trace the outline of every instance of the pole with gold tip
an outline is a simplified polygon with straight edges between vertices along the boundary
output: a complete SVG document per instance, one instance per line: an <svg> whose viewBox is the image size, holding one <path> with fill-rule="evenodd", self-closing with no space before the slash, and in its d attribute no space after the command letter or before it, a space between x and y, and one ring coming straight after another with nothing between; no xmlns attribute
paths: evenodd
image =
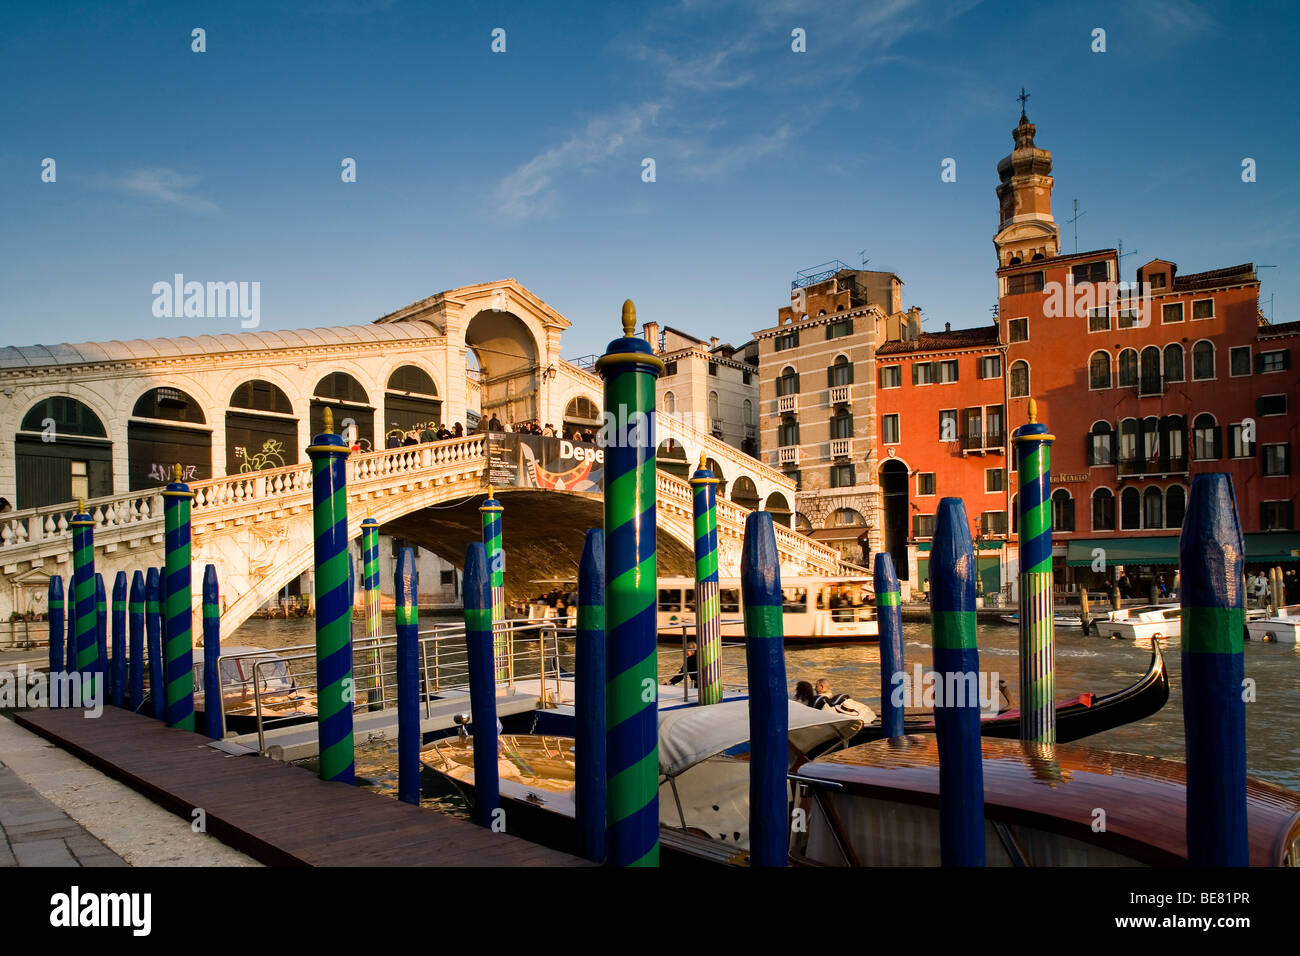
<svg viewBox="0 0 1300 956"><path fill-rule="evenodd" d="M507 681L510 676L509 651L504 631L504 577L505 557L503 549L503 508L501 502L496 499L493 486L489 482L487 498L480 508L482 524L482 534L491 584L494 674L497 681Z"/></svg>
<svg viewBox="0 0 1300 956"><path fill-rule="evenodd" d="M166 638L164 676L167 726L195 731L193 668L191 541L191 506L193 495L188 485L182 481L182 470L179 463L174 466L174 480L163 490L165 535L165 580L162 599Z"/></svg>
<svg viewBox="0 0 1300 956"><path fill-rule="evenodd" d="M1054 744L1056 737L1054 698L1054 647L1051 492L1050 483L1050 448L1055 439L1037 419L1037 402L1030 398L1028 405L1029 422L1017 429L1013 437L1018 475L1020 628L1019 633L1020 685L1020 736L1023 740L1046 744Z"/></svg>
<svg viewBox="0 0 1300 956"><path fill-rule="evenodd" d="M716 497L716 486L719 480L707 466L706 454L701 453L698 470L690 477L693 501L697 645L698 663L698 699L701 704L720 703L723 698L721 675L721 636Z"/></svg>

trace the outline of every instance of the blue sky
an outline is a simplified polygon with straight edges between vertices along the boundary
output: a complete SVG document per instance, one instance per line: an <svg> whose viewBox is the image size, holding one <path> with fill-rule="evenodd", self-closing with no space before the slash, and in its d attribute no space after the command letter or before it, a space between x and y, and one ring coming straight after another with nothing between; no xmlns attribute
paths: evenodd
<svg viewBox="0 0 1300 956"><path fill-rule="evenodd" d="M1278 322L1300 318L1300 143L1296 116L1298 20L1295 4L1131 3L1070 4L701 2L666 4L421 3L410 0L319 0L302 3L8 3L0 46L4 133L0 141L0 345L239 331L238 319L155 319L151 287L178 272L198 281L259 281L264 329L361 323L440 290L512 275L572 320L565 354L597 353L616 334L622 299L635 299L640 316L737 343L774 322L795 271L834 258L900 273L906 302L924 309L927 329L988 323L994 298L995 162L1009 151L1023 85L1041 146L1054 151L1058 223L1080 199L1079 250L1125 245L1124 274L1157 255L1190 272L1256 261ZM40 182L42 158L57 160L57 182ZM192 28L206 29L207 53L191 53ZM356 159L357 182L340 181L342 158ZM806 30L807 54L791 52L792 29ZM1242 158L1257 161L1257 182L1241 182ZM956 159L957 182L940 182L942 160ZM491 53L492 29L506 29L506 53ZM1106 53L1091 52L1093 28L1106 29ZM656 182L642 182L643 158L655 159ZM1063 250L1073 250L1072 227L1062 224Z"/></svg>

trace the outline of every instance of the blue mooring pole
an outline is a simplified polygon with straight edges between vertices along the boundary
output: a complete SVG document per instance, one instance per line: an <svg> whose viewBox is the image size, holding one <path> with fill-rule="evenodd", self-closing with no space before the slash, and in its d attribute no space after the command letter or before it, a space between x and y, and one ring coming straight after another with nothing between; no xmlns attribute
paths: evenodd
<svg viewBox="0 0 1300 956"><path fill-rule="evenodd" d="M940 845L942 866L985 866L984 792L978 692L979 664L976 637L976 569L968 517L962 499L948 497L940 501L931 551L933 668L936 673L934 717L940 765Z"/></svg>
<svg viewBox="0 0 1300 956"><path fill-rule="evenodd" d="M50 690L48 703L51 708L61 707L60 689L63 684L58 677L64 666L64 652L63 647L65 620L63 581L61 575L54 575L49 579L47 601L49 629L49 672Z"/></svg>
<svg viewBox="0 0 1300 956"><path fill-rule="evenodd" d="M123 707L125 703L126 679L126 646L127 642L126 629L127 577L125 571L119 571L116 575L112 592L111 613L111 642L112 652L110 668L110 700L114 707Z"/></svg>
<svg viewBox="0 0 1300 956"><path fill-rule="evenodd" d="M1194 476L1180 538L1182 642L1181 653L1187 789L1186 832L1189 866L1249 866L1246 789L1245 707L1243 698L1244 650L1243 540L1231 476L1222 472Z"/></svg>
<svg viewBox="0 0 1300 956"><path fill-rule="evenodd" d="M604 537L602 529L588 529L578 571L578 612L575 654L575 704L576 726L575 749L575 812L578 830L578 853L585 858L600 863L605 856L606 802L606 683Z"/></svg>
<svg viewBox="0 0 1300 956"><path fill-rule="evenodd" d="M421 793L419 756L422 739L419 710L418 595L418 572L413 548L406 547L400 550L395 576L396 664L399 751L398 760L398 799L418 806Z"/></svg>
<svg viewBox="0 0 1300 956"><path fill-rule="evenodd" d="M493 645L493 616L492 587L485 546L480 540L467 547L463 585L463 598L471 700L471 716L473 731L474 773L476 796L473 819L482 826L492 829L499 799L498 745Z"/></svg>
<svg viewBox="0 0 1300 956"><path fill-rule="evenodd" d="M135 570L132 576L128 606L129 657L128 696L127 707L134 712L139 712L143 706L144 694L145 652L145 579L141 571Z"/></svg>
<svg viewBox="0 0 1300 956"><path fill-rule="evenodd" d="M150 567L146 574L146 630L148 649L150 698L152 703L153 716L160 721L165 719L166 699L162 648L164 639L162 634L164 614L161 605L161 576L159 567Z"/></svg>
<svg viewBox="0 0 1300 956"><path fill-rule="evenodd" d="M210 738L219 740L224 737L223 704L219 666L220 648L220 601L216 567L210 563L205 567L202 585L202 624L204 655L204 669L203 678L204 694L205 732Z"/></svg>
<svg viewBox="0 0 1300 956"><path fill-rule="evenodd" d="M902 736L904 732L904 711L901 681L905 680L901 619L900 589L892 559L888 552L877 552L874 561L874 585L878 621L881 682L881 724L884 737L889 738Z"/></svg>
<svg viewBox="0 0 1300 956"><path fill-rule="evenodd" d="M95 587L95 634L96 656L93 666L95 694L105 703L109 702L110 690L108 683L109 674L108 661L108 614L106 592L102 573L97 572L94 579Z"/></svg>
<svg viewBox="0 0 1300 956"><path fill-rule="evenodd" d="M771 512L759 511L747 515L741 558L741 583L744 614L751 750L750 761L750 866L785 867L788 861L787 786L789 719L783 638L782 599L779 563Z"/></svg>

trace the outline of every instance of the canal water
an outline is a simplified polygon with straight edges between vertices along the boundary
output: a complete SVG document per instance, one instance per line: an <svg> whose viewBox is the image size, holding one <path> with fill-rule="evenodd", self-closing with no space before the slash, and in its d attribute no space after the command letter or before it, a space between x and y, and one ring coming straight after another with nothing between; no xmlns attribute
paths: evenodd
<svg viewBox="0 0 1300 956"><path fill-rule="evenodd" d="M1246 643L1245 675L1254 682L1255 701L1247 703L1247 763L1249 775L1300 791L1300 736L1296 733L1300 702L1300 645ZM1078 628L1062 628L1057 631L1056 681L1058 701L1083 693L1105 694L1128 687L1147 670L1151 649L1126 641L1082 636ZM829 678L835 691L849 694L875 708L879 700L879 650L874 644L817 648L786 648L787 678L792 695L796 681ZM1179 641L1164 645L1170 680L1170 699L1163 709L1149 718L1084 739L1077 745L1178 759L1184 759ZM978 634L981 670L1004 680L1018 697L1017 629L1011 625L981 625ZM314 639L313 619L249 620L227 639L228 644L281 647L311 643ZM396 742L357 748L357 773L373 789L396 794ZM905 665L910 675L914 662L928 667L932 655L928 624L903 624ZM464 812L459 796L432 775L425 774L426 803L444 810ZM724 647L724 680L744 679L744 649L740 646ZM665 679L682 666L679 646L660 644L659 671ZM572 666L572 642L561 640L562 664ZM385 616L383 633L393 633L392 617ZM359 615L354 622L356 637L364 634ZM422 623L438 620L439 615L421 614ZM681 692L679 688L663 691L665 697Z"/></svg>

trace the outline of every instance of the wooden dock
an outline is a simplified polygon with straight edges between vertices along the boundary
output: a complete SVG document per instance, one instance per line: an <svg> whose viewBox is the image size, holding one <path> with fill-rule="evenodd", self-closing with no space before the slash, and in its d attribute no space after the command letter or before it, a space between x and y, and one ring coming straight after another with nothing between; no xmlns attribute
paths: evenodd
<svg viewBox="0 0 1300 956"><path fill-rule="evenodd" d="M14 721L189 821L202 809L208 834L268 865L327 866L584 866L587 861L501 833L495 833L466 821L344 784L323 782L307 770L257 755L232 756L215 748L201 735L169 728L153 718L106 706L100 716L89 720L80 709L36 710L14 714Z"/></svg>

